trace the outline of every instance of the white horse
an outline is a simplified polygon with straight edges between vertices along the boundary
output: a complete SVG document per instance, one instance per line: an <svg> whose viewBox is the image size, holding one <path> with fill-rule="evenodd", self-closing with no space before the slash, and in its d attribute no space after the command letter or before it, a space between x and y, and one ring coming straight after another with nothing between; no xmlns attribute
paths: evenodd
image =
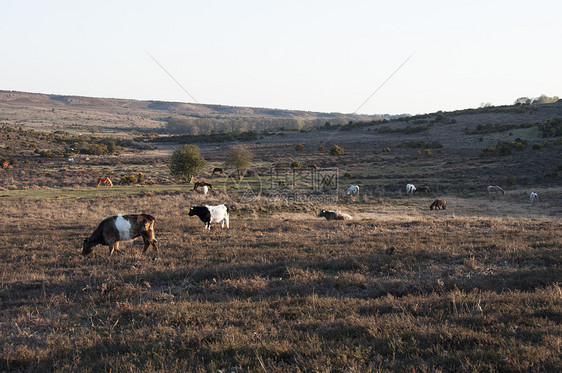
<svg viewBox="0 0 562 373"><path fill-rule="evenodd" d="M351 185L346 192L347 196L350 196L351 194L356 195L360 194L359 193L359 186L355 185Z"/></svg>
<svg viewBox="0 0 562 373"><path fill-rule="evenodd" d="M535 203L539 201L539 199L538 194L533 192L531 192L530 195L530 202L533 206L534 204Z"/></svg>
<svg viewBox="0 0 562 373"><path fill-rule="evenodd" d="M414 194L414 193L416 189L416 187L412 184L406 184L406 193L409 194Z"/></svg>

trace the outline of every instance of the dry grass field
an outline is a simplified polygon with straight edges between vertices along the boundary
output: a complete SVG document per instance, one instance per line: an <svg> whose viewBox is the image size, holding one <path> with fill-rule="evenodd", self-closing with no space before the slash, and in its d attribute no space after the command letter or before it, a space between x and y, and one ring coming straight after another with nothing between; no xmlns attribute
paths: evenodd
<svg viewBox="0 0 562 373"><path fill-rule="evenodd" d="M562 313L562 147L555 137L542 138L536 126L478 135L465 133L480 124L540 122L562 116L561 103L526 110L457 114L455 123L437 123L421 134L400 133L408 122L392 122L390 132L378 131L378 125L343 131L320 129L309 132L288 131L244 143L254 153L253 174L242 183L258 196L251 200L237 199L238 183L226 175L211 175L212 167L223 167L230 144L198 144L209 165L195 179L211 181L215 186L208 196L192 191L193 187L173 180L168 169L170 154L179 144L154 142L147 148L125 148L120 155L75 155L72 162L65 157L42 158L30 149L60 146L50 138L11 130L0 133L0 156L12 161L11 167L0 170L0 371L75 371L314 372L545 372L561 371ZM96 137L111 132L133 137L127 123L137 131L162 125L154 118L168 113L163 109L156 113L146 103L65 97L35 97L36 103L16 93L0 94L0 124L48 131L63 129L73 132L103 127ZM81 256L82 242L107 216L140 212L154 215L160 250L142 254L142 240L126 243L110 258L107 246L97 246L89 257ZM231 213L229 231L216 226L208 233L199 218L187 216L190 205L226 203ZM337 190L324 199L305 191L309 164L338 171ZM283 178L296 177L301 189L288 185L269 189L271 172L279 163L302 162L303 169ZM482 147L523 138L529 145L506 156L482 156ZM341 210L354 216L350 221L329 221L316 217L320 208ZM406 196L405 183L431 186L431 195ZM430 149L399 146L413 140L438 141L443 147ZM146 181L130 185L117 183L123 175L144 173ZM340 157L317 148L340 143L346 152ZM506 195L485 196L486 185L503 185ZM428 206L437 198L447 199L447 210L430 211ZM99 176L111 176L116 187L95 188ZM345 188L352 184L360 185L360 196L345 197ZM277 197L284 194L307 197L297 203ZM541 200L531 206L528 192L537 191ZM174 105L174 110L191 111L189 105Z"/></svg>

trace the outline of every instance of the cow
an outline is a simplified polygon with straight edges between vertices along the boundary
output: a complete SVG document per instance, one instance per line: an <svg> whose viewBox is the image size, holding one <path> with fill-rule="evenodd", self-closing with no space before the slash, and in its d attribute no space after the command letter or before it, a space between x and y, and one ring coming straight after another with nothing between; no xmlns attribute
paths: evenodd
<svg viewBox="0 0 562 373"><path fill-rule="evenodd" d="M406 184L406 193L409 194L414 194L416 190L416 189L415 185L411 184Z"/></svg>
<svg viewBox="0 0 562 373"><path fill-rule="evenodd" d="M539 198L537 193L531 192L530 195L530 203L533 205L540 200L539 199Z"/></svg>
<svg viewBox="0 0 562 373"><path fill-rule="evenodd" d="M99 187L101 185L106 185L112 187L113 185L112 181L107 177L100 177L98 180L97 187Z"/></svg>
<svg viewBox="0 0 562 373"><path fill-rule="evenodd" d="M487 189L487 194L489 195L493 193L496 194L501 193L503 196L505 193L505 192L501 187L497 186L488 186Z"/></svg>
<svg viewBox="0 0 562 373"><path fill-rule="evenodd" d="M438 210L442 209L445 210L446 208L446 201L442 199L436 199L430 206L430 210Z"/></svg>
<svg viewBox="0 0 562 373"><path fill-rule="evenodd" d="M223 174L223 170L224 169L220 168L217 167L213 169L212 174L218 173Z"/></svg>
<svg viewBox="0 0 562 373"><path fill-rule="evenodd" d="M205 185L206 186L204 186L201 188L202 192L203 195L207 195L209 190L209 187Z"/></svg>
<svg viewBox="0 0 562 373"><path fill-rule="evenodd" d="M322 209L321 209L318 215L318 217L322 217L327 218L325 219L329 221L334 220L351 220L352 218L349 214L338 212L340 211L330 211Z"/></svg>
<svg viewBox="0 0 562 373"><path fill-rule="evenodd" d="M221 228L224 228L226 222L226 228L229 229L229 215L227 209L227 207L223 204L215 206L203 205L205 206L195 206L190 208L188 215L191 216L198 216L204 224L206 229L210 230L212 222L221 223Z"/></svg>
<svg viewBox="0 0 562 373"><path fill-rule="evenodd" d="M428 194L429 196L430 192L430 188L427 186L419 186L413 190L413 194L417 195L423 193Z"/></svg>
<svg viewBox="0 0 562 373"><path fill-rule="evenodd" d="M192 190L196 191L199 187L208 186L210 190L211 188L212 190L212 184L208 183L204 181L199 181L201 182L195 182L194 185L194 189Z"/></svg>
<svg viewBox="0 0 562 373"><path fill-rule="evenodd" d="M354 195L358 195L359 193L359 186L357 185L351 185L347 190L346 194L347 196Z"/></svg>
<svg viewBox="0 0 562 373"><path fill-rule="evenodd" d="M155 251L158 252L158 242L154 235L154 230L155 218L147 214L134 214L130 215L120 215L109 217L103 220L94 231L91 236L84 240L82 250L82 255L86 256L92 252L94 247L99 244L109 246L109 257L115 251L119 252L119 241L129 241L141 236L144 242L144 247L143 252L146 252L149 246L152 245Z"/></svg>

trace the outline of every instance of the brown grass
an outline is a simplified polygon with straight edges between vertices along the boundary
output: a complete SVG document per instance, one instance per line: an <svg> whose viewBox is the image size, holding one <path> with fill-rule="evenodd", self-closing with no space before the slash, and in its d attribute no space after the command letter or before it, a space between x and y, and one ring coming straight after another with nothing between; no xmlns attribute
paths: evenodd
<svg viewBox="0 0 562 373"><path fill-rule="evenodd" d="M0 198L1 265L0 270L0 370L115 371L381 371L553 371L560 368L561 315L562 311L560 280L562 225L558 218L457 217L451 214L411 214L408 219L373 205L366 213L387 215L389 219L375 219L367 215L348 222L327 222L305 212L269 217L240 205L232 214L230 231L216 227L208 234L198 219L186 217L187 207L202 201L201 195L186 193L56 200ZM102 218L118 212L147 212L156 216L156 235L162 245L160 255L141 255L141 241L123 245L123 252L109 259L106 247L97 247L88 259L79 255L81 242Z"/></svg>

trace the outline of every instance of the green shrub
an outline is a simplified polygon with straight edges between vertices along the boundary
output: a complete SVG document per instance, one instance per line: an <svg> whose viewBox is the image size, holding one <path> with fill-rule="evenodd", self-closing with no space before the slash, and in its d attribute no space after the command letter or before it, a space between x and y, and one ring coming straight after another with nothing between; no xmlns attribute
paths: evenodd
<svg viewBox="0 0 562 373"><path fill-rule="evenodd" d="M352 178L352 174L349 172L345 172L342 177L346 179L350 179Z"/></svg>
<svg viewBox="0 0 562 373"><path fill-rule="evenodd" d="M302 167L302 163L298 161L294 161L290 163L290 168L295 169L301 168Z"/></svg>
<svg viewBox="0 0 562 373"><path fill-rule="evenodd" d="M488 155L495 155L496 153L496 148L492 147L484 147L481 154L485 156Z"/></svg>
<svg viewBox="0 0 562 373"><path fill-rule="evenodd" d="M539 143L535 143L532 147L533 150L542 150L542 145Z"/></svg>
<svg viewBox="0 0 562 373"><path fill-rule="evenodd" d="M508 177L506 181L508 185L514 185L516 181L516 178L513 176L509 176L511 177Z"/></svg>
<svg viewBox="0 0 562 373"><path fill-rule="evenodd" d="M324 146L320 146L316 149L320 152L324 152L325 151L325 147Z"/></svg>
<svg viewBox="0 0 562 373"><path fill-rule="evenodd" d="M298 144L295 146L295 150L297 151L301 151L304 150L304 144Z"/></svg>
<svg viewBox="0 0 562 373"><path fill-rule="evenodd" d="M330 149L330 154L335 156L344 155L344 151L343 147L342 147L338 145L333 145Z"/></svg>

